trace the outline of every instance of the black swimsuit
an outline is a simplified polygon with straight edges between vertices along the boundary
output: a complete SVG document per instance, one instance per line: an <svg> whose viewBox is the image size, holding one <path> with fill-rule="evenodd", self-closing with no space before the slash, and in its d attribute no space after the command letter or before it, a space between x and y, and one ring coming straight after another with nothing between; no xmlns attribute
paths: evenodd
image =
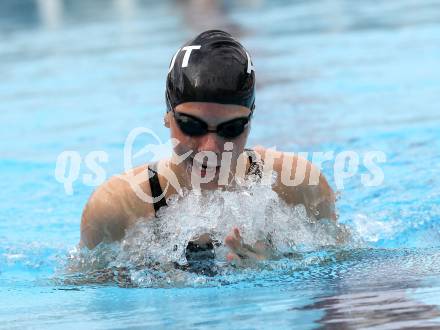
<svg viewBox="0 0 440 330"><path fill-rule="evenodd" d="M211 241L205 245L201 246L198 244L190 241L187 246L186 251L186 257L188 264L182 266L175 263L175 267L182 270L189 271L210 276L214 276L217 272L214 260L215 256L214 249L214 245ZM164 193L160 185L157 168L157 163L154 163L148 166L150 188L153 196L156 200ZM263 171L263 165L261 160L256 155L255 151L249 149L245 149L248 155L250 164L247 174L247 176L251 175L255 175L261 178ZM163 195L157 202L153 203L156 217L160 208L167 205L165 196Z"/></svg>

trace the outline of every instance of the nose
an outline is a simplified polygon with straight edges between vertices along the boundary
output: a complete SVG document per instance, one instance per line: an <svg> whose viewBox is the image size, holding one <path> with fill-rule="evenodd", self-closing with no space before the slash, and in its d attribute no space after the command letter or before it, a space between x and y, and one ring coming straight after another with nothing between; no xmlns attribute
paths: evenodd
<svg viewBox="0 0 440 330"><path fill-rule="evenodd" d="M217 154L221 153L221 149L222 139L215 133L207 133L199 138L198 145L198 151L209 151L213 152Z"/></svg>

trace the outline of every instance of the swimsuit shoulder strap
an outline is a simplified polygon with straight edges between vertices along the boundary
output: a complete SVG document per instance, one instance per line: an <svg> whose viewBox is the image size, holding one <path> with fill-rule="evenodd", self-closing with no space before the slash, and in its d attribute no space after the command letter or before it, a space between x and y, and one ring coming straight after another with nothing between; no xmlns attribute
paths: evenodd
<svg viewBox="0 0 440 330"><path fill-rule="evenodd" d="M152 195L153 198L156 199L160 197L163 193L163 191L160 185L157 168L157 163L153 163L153 164L148 165L149 176L149 182ZM157 201L153 203L153 206L155 211L155 215L156 215L159 209L163 206L167 206L166 199L165 201L165 196L164 196Z"/></svg>
<svg viewBox="0 0 440 330"><path fill-rule="evenodd" d="M245 149L245 150L248 155L250 164L249 169L247 175L255 175L261 178L263 174L263 160L257 154L254 150L250 149Z"/></svg>

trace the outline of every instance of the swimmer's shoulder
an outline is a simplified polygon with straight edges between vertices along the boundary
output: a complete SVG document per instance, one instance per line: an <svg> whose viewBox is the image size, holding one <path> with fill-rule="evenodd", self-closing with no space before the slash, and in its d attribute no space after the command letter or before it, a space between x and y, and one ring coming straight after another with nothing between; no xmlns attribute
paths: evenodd
<svg viewBox="0 0 440 330"><path fill-rule="evenodd" d="M263 146L258 145L252 148L261 158L264 164L273 164L273 170L280 174L283 167L283 163L291 165L292 170L295 170L297 168L305 171L309 173L314 169L313 164L306 159L297 155L298 154L293 153L278 151L277 150L263 147Z"/></svg>
<svg viewBox="0 0 440 330"><path fill-rule="evenodd" d="M117 241L123 238L125 234L125 230L141 218L151 218L155 215L153 205L142 200L141 196L142 192L151 197L151 192L147 174L148 163L135 168L128 172L113 176L106 181L93 192L84 208L81 220L81 239L80 244L87 246L90 250L103 241L108 242Z"/></svg>
<svg viewBox="0 0 440 330"><path fill-rule="evenodd" d="M334 204L336 199L335 195L328 183L325 177L317 167L309 161L295 153L283 152L258 146L252 148L261 158L265 165L273 164L273 169L277 174L277 179L272 188L283 200L292 205L303 204L306 208L309 214L318 214L318 218L336 219L335 208ZM299 178L303 177L299 184L291 185L285 183L290 180L294 180L296 175Z"/></svg>

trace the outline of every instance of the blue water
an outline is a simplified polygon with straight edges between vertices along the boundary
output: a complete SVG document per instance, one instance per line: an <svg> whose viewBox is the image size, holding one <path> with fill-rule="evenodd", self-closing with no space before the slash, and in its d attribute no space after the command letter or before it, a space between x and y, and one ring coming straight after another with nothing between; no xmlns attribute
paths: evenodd
<svg viewBox="0 0 440 330"><path fill-rule="evenodd" d="M0 308L0 328L134 328L157 327L196 328L293 328L368 329L439 328L440 306L440 115L439 111L440 79L440 4L435 0L369 1L229 1L219 2L175 1L153 2L129 0L101 1L63 1L3 0L0 4ZM195 282L182 287L122 288L117 281L100 284L66 284L60 275L70 252L79 241L79 226L82 209L94 187L83 184L82 175L90 173L83 161L71 196L53 176L58 155L65 150L77 150L83 159L90 151L103 150L110 156L105 166L107 177L123 170L122 150L126 136L133 128L141 126L153 129L165 141L169 134L162 124L164 83L170 57L184 41L202 29L214 26L227 29L240 38L253 55L258 81L256 114L249 143L290 151L384 151L388 160L382 166L385 181L377 187L362 186L359 174L344 182L337 205L341 222L364 242L363 247L305 252L291 260L272 261L260 270L240 269L204 285ZM323 169L335 188L332 167L327 164Z"/></svg>

